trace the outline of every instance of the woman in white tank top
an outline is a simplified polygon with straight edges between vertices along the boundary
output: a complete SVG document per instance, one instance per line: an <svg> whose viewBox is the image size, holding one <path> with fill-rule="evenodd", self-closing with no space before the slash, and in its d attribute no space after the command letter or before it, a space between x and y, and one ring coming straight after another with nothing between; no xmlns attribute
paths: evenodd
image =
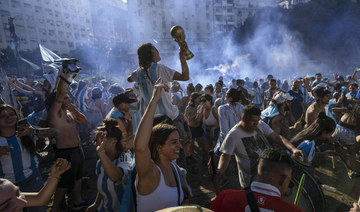
<svg viewBox="0 0 360 212"><path fill-rule="evenodd" d="M161 123L153 127L154 116L157 104L160 99L161 90L164 89L168 90L167 86L163 84L159 84L159 80L155 83L153 96L140 122L135 138L135 159L137 174L135 185L137 197L137 211L141 212L146 211L154 211L183 204L185 199L183 190L180 182L178 173L172 162L178 158L180 153L181 145L179 138L179 134L175 126Z"/></svg>

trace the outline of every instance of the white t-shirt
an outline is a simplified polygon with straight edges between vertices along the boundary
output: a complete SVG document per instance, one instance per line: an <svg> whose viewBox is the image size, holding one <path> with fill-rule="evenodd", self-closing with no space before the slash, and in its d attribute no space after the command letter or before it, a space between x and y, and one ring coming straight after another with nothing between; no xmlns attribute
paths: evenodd
<svg viewBox="0 0 360 212"><path fill-rule="evenodd" d="M270 145L265 136L268 136L274 132L266 123L260 120L257 129L250 133L245 131L240 127L236 125L231 129L225 138L220 148L220 152L230 155L235 155L237 163L239 179L240 185L244 188L249 185L252 174L256 173L257 160L262 151L270 147Z"/></svg>
<svg viewBox="0 0 360 212"><path fill-rule="evenodd" d="M172 104L172 100L171 93L169 92L161 92L161 99L163 103L165 110L166 111L161 111L161 110L158 104L155 114L162 114L166 115L172 119L173 120L178 116L179 112L179 111L176 105ZM156 74L157 78L161 78L163 83L167 85L170 89L170 82L174 81L173 80L173 77L176 71L166 66L161 64L157 64L156 69ZM141 69L137 69L131 73L131 78L134 82L138 82L139 87L140 86L144 86L139 81L140 72L144 70ZM146 78L146 89L148 90L149 94L149 98L151 98L152 91L155 83L157 79L155 79L153 83L147 76ZM146 99L146 96L141 92L139 92L139 99L140 103ZM145 111L145 108L141 109L140 107L140 112L142 116ZM150 99L146 100L149 101Z"/></svg>

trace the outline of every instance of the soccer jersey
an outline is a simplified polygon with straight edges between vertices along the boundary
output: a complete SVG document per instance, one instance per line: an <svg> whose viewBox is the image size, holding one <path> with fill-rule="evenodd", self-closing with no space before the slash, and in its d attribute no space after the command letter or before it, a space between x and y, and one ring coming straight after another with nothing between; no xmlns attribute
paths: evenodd
<svg viewBox="0 0 360 212"><path fill-rule="evenodd" d="M0 137L0 146L13 146L10 150L9 154L0 156L0 177L5 178L9 180L14 183L17 183L22 181L29 177L38 166L38 162L36 156L31 154L26 150L22 144L21 139L14 135L10 137Z"/></svg>
<svg viewBox="0 0 360 212"><path fill-rule="evenodd" d="M149 70L149 76L144 69L138 69L131 73L131 78L133 81L138 83L140 92L139 91L140 110L140 114L143 115L145 110L149 103L152 95L152 91L154 87L154 85L158 78L162 78L161 79L163 83L170 87L170 82L173 82L173 77L176 71L166 66L161 64L153 63ZM156 110L156 114L163 114L169 116L173 120L179 115L179 111L176 105L172 105L171 92L161 92L161 100L158 104Z"/></svg>
<svg viewBox="0 0 360 212"><path fill-rule="evenodd" d="M97 162L96 169L96 175L98 176L97 185L98 192L101 194L102 198L101 202L97 210L101 212L109 212L118 211L124 188L131 169L134 163L133 156L129 153L121 153L119 157L113 161L113 164L123 170L123 177L119 182L114 182L109 178L104 169L100 160Z"/></svg>

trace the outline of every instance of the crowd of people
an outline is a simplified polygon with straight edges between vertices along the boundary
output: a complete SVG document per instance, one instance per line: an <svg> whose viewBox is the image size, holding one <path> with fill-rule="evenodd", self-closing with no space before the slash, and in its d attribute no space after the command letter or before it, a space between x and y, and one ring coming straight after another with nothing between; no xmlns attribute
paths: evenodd
<svg viewBox="0 0 360 212"><path fill-rule="evenodd" d="M300 162L309 166L318 166L326 160L338 157L344 162L349 179L360 177L356 158L359 153L360 137L360 93L356 79L357 68L350 77L338 76L332 81L317 73L314 77L306 76L293 79L290 84L285 80L275 79L270 73L266 79L234 79L228 84L221 78L207 85L193 84L185 56L188 49L186 43L180 44L179 58L181 66L181 73L159 63L162 58L153 44L141 44L137 51L139 67L126 79L134 85L125 89L119 84L96 78L86 79L72 79L74 71L65 63L60 67L57 81L53 83L46 79L36 82L31 74L22 79L14 77L8 78L8 83L20 106L19 110L1 99L0 112L0 211L20 211L25 207L30 211L45 211L50 197L54 194L51 211L63 211L69 208L74 211L85 208L89 211L154 211L189 204L192 193L186 179L186 172L211 177L217 197L210 208L215 211L244 211L247 206L279 211L303 211L298 207L282 199L290 182L294 163ZM98 161L95 168L97 177L97 196L91 205L83 204L81 183L84 166L83 146L90 146L97 150ZM45 184L40 174L37 156L37 143L49 141L56 157ZM223 183L227 180L226 171L233 156L236 161L240 186L245 190L222 190ZM198 166L207 167L208 171L198 174ZM195 156L194 146L198 146L202 153ZM270 199L268 203L261 205L257 203L266 198ZM190 81L183 90L180 81ZM359 211L359 205L354 204L352 211ZM183 159L185 163L177 163Z"/></svg>

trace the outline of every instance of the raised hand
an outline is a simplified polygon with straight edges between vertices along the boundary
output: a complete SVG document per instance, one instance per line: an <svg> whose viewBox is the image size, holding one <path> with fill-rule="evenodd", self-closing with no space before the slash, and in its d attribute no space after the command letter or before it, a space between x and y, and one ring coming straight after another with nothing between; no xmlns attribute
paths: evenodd
<svg viewBox="0 0 360 212"><path fill-rule="evenodd" d="M58 158L52 166L51 168L50 175L51 176L57 178L58 178L65 172L71 168L71 165L66 159Z"/></svg>
<svg viewBox="0 0 360 212"><path fill-rule="evenodd" d="M162 83L162 82L161 78L158 78L158 79L155 83L153 91L152 98L157 101L160 100L161 96L161 92L163 88L164 89L166 93L167 92L169 91L169 87L166 84Z"/></svg>

